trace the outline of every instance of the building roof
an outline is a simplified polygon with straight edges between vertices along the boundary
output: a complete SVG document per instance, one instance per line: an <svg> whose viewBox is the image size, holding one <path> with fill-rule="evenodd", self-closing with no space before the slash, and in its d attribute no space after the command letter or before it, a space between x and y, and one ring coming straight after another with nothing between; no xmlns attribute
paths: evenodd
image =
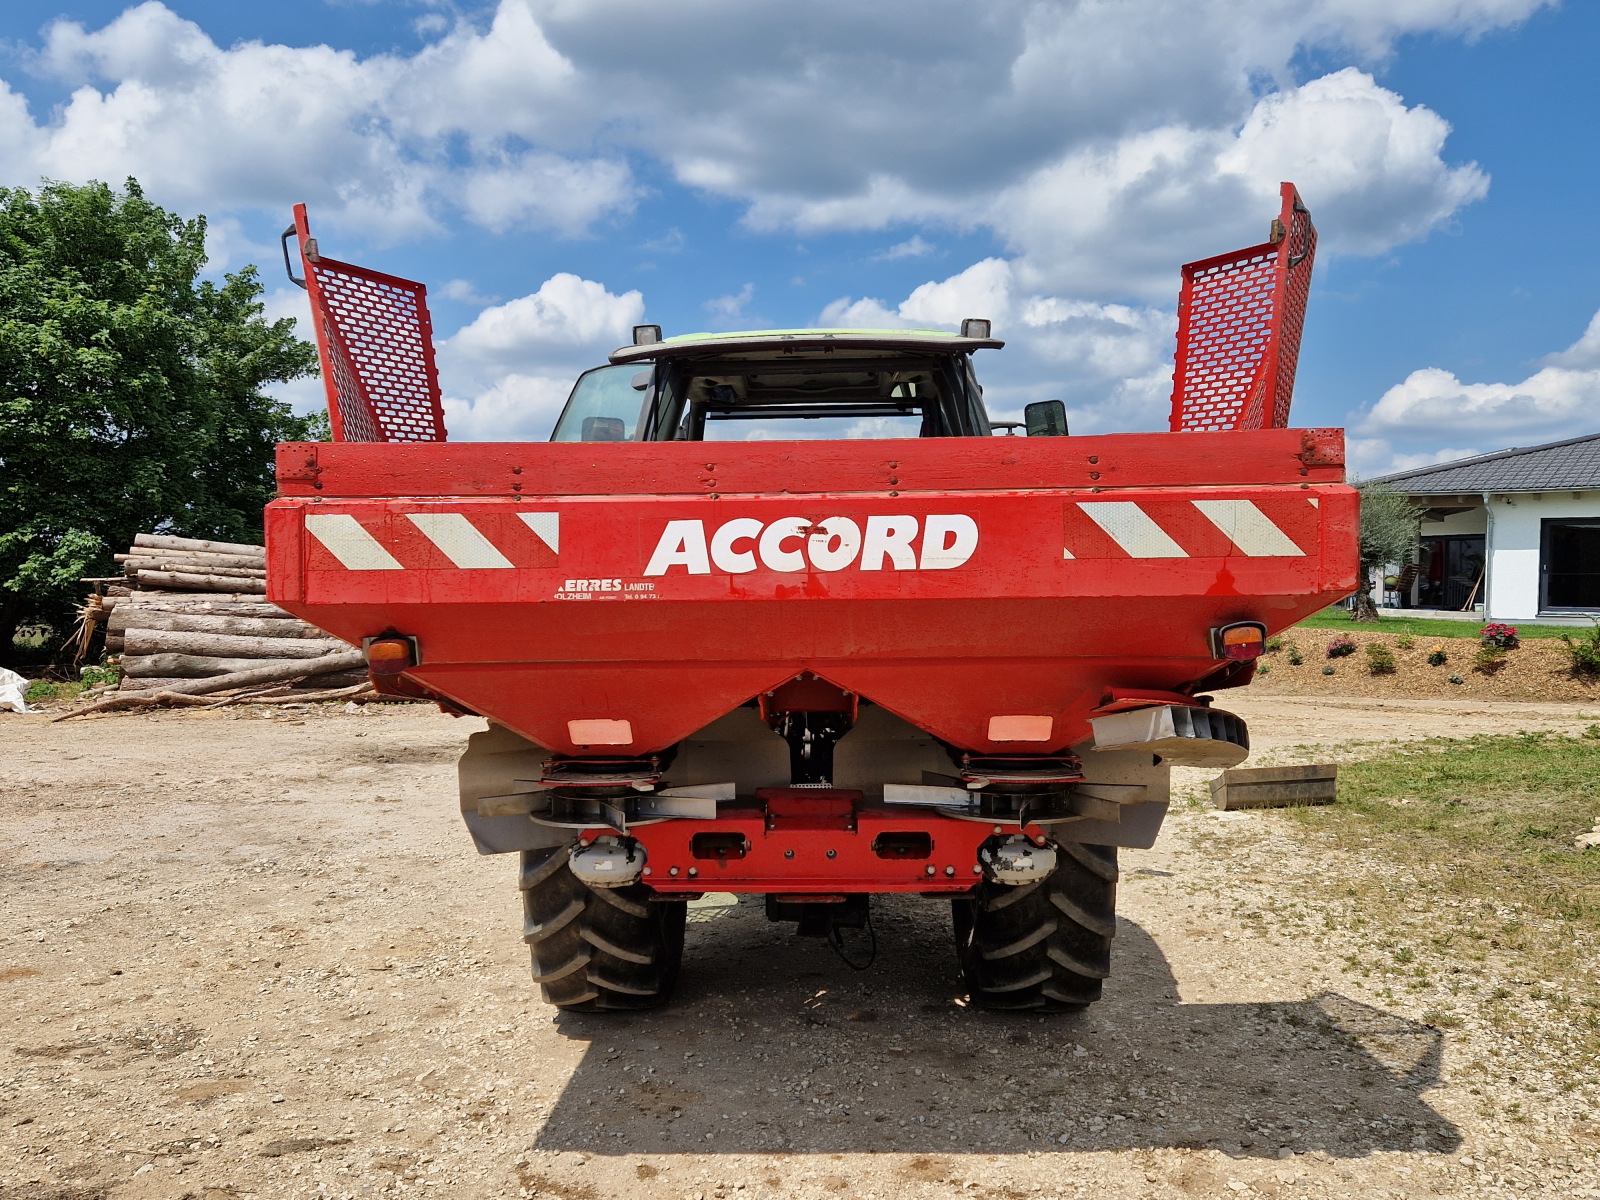
<svg viewBox="0 0 1600 1200"><path fill-rule="evenodd" d="M882 350L912 350L951 353L1003 347L1005 342L991 338L973 338L936 330L802 329L677 335L655 343L626 346L613 351L609 357L613 363L720 353L825 350L840 348Z"/></svg>
<svg viewBox="0 0 1600 1200"><path fill-rule="evenodd" d="M1370 482L1387 484L1408 494L1505 493L1600 489L1600 432L1585 436L1531 447L1511 449L1384 476Z"/></svg>

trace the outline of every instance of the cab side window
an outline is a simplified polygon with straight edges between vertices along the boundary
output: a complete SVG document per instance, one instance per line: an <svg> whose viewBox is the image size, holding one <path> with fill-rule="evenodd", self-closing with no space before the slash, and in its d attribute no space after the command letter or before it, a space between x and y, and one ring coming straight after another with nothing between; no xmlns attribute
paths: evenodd
<svg viewBox="0 0 1600 1200"><path fill-rule="evenodd" d="M652 369L634 364L620 364L596 368L580 376L551 437L554 442L615 442L639 440L643 435L651 398Z"/></svg>

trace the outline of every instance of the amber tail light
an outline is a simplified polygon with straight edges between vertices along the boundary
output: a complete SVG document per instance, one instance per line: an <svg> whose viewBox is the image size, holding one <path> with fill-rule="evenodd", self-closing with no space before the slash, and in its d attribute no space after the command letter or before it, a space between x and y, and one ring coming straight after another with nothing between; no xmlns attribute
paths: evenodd
<svg viewBox="0 0 1600 1200"><path fill-rule="evenodd" d="M1237 661L1248 661L1260 657L1265 648L1266 626L1256 622L1239 622L1210 630L1213 657Z"/></svg>
<svg viewBox="0 0 1600 1200"><path fill-rule="evenodd" d="M417 664L415 639L399 635L385 635L367 640L365 646L368 669L371 674L379 676L397 676Z"/></svg>

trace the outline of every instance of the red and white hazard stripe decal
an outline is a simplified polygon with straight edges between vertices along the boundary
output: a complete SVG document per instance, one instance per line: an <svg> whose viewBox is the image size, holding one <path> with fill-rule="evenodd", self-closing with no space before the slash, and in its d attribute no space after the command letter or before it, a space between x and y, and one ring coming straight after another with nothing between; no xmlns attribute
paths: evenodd
<svg viewBox="0 0 1600 1200"><path fill-rule="evenodd" d="M1286 497L1269 499L1153 500L1070 501L1065 507L1063 559L1174 559L1238 556L1257 558L1303 557L1316 550L1319 531L1316 498Z"/></svg>
<svg viewBox="0 0 1600 1200"><path fill-rule="evenodd" d="M476 521L461 512L430 511L389 515L373 528L349 514L321 513L306 515L305 527L322 551L326 551L338 566L351 571L377 571L419 569L493 570L556 565L548 561L548 554L559 555L559 514L555 512L521 512L499 515L480 515Z"/></svg>

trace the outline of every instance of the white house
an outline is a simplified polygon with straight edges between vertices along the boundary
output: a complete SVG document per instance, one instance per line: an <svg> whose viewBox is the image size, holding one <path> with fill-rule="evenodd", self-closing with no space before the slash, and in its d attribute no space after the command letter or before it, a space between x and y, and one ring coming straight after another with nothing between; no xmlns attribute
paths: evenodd
<svg viewBox="0 0 1600 1200"><path fill-rule="evenodd" d="M1539 446L1518 448L1389 475L1379 480L1406 494L1423 510L1421 560L1384 593L1383 602L1411 609L1480 612L1485 620L1587 623L1589 615L1600 616L1600 437L1600 433Z"/></svg>

